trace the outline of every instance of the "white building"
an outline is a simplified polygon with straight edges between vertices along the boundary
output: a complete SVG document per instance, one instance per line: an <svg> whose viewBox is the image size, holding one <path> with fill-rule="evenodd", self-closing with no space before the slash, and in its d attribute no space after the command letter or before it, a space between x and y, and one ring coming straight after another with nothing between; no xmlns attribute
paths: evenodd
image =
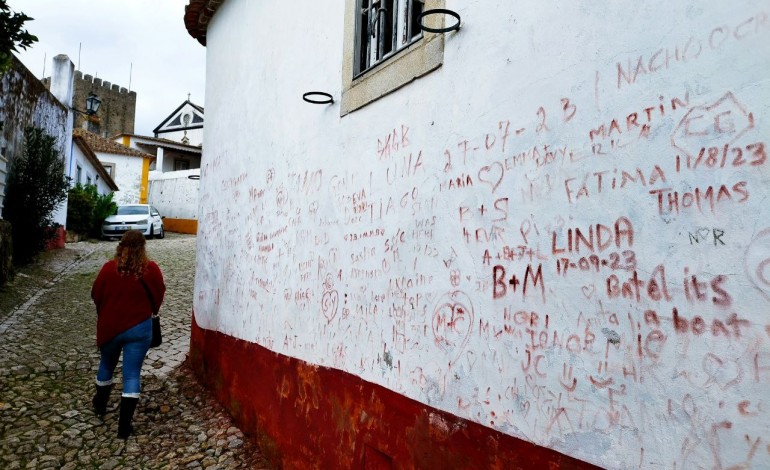
<svg viewBox="0 0 770 470"><path fill-rule="evenodd" d="M178 142L194 146L201 147L203 142L204 108L189 101L189 98L177 108L158 125L153 131L155 137Z"/></svg>
<svg viewBox="0 0 770 470"><path fill-rule="evenodd" d="M99 159L96 152L90 147L89 142L93 143L96 139L89 139L86 130L78 129L73 132L73 149L72 154L74 171L71 182L73 186L79 183L85 185L96 185L98 194L110 194L108 193L119 191L119 187L115 183L107 169ZM109 170L115 173L115 169L110 167ZM98 150L103 148L97 145ZM100 151L103 156L106 154Z"/></svg>
<svg viewBox="0 0 770 470"><path fill-rule="evenodd" d="M73 133L74 137L82 139L83 143L89 147L97 157L106 172L120 189L114 193L114 200L118 205L126 204L147 203L149 167L154 160L154 156L120 144L82 129L76 129ZM75 176L78 168L75 168Z"/></svg>
<svg viewBox="0 0 770 470"><path fill-rule="evenodd" d="M263 450L283 467L364 468L579 468L591 464L609 468L770 468L770 341L767 310L770 305L769 102L770 22L767 2L629 2L496 2L425 0L424 9L449 8L452 14L432 14L422 21L431 29L463 25L443 35L419 31L419 2L349 0L337 2L260 2L249 0L191 0L184 19L191 34L207 46L206 128L202 169L191 364L248 432L262 437ZM302 100L306 92L328 92L334 103L313 104Z"/></svg>
<svg viewBox="0 0 770 470"><path fill-rule="evenodd" d="M150 171L155 171L163 173L173 171L181 171L200 168L201 158L201 147L187 144L163 138L159 138L129 134L120 134L113 137L112 140L123 145L155 156L155 160L151 166Z"/></svg>
<svg viewBox="0 0 770 470"><path fill-rule="evenodd" d="M200 145L192 145L164 138L143 136L131 134L121 134L113 137L114 141L136 150L150 154L155 157L149 169L148 180L148 201L165 216L164 225L167 231L193 234L197 232L198 220L198 181L200 177L201 155L202 149ZM191 113L201 108L186 101L191 110L183 104L163 122L169 122L169 119L187 112ZM186 134L169 132L163 135L184 140ZM203 128L197 127L196 132L201 133ZM158 128L165 128L166 124L161 124Z"/></svg>

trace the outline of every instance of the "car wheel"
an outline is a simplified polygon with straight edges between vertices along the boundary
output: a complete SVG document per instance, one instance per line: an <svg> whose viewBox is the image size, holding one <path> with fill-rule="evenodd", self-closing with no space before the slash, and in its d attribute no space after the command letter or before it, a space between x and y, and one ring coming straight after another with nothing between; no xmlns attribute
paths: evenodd
<svg viewBox="0 0 770 470"><path fill-rule="evenodd" d="M165 231L163 225L161 225L160 228L160 230L157 236L157 238L161 239L165 238Z"/></svg>
<svg viewBox="0 0 770 470"><path fill-rule="evenodd" d="M145 238L150 239L154 238L154 227L152 224L149 229L148 236Z"/></svg>

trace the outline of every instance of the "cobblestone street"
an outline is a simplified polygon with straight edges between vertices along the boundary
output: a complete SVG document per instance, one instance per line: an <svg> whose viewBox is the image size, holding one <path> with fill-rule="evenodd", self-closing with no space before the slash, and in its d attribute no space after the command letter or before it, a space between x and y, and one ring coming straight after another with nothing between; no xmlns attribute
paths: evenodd
<svg viewBox="0 0 770 470"><path fill-rule="evenodd" d="M224 411L197 382L184 362L188 351L195 265L195 236L169 234L164 240L148 240L147 253L161 266L167 285L166 299L160 313L165 342L149 352L142 374L142 394L134 420L135 434L125 442L117 438L117 409L122 385L119 367L106 418L102 421L93 414L90 404L99 357L95 344L95 309L90 298L90 287L102 264L114 254L116 241L69 243L66 249L45 253L39 262L18 272L14 281L0 289L0 469L28 468L99 469L159 468L270 468L258 449L246 439Z"/></svg>

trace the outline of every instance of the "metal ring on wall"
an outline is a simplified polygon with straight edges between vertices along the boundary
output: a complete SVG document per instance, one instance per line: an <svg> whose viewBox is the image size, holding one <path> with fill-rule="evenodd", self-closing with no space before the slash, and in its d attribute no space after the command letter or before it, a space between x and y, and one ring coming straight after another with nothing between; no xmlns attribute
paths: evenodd
<svg viewBox="0 0 770 470"><path fill-rule="evenodd" d="M459 30L460 28L461 18L459 14L449 9L432 9L430 10L426 10L421 13L418 18L421 30L423 31L435 33L445 33ZM435 14L443 14L454 17L457 21L456 23L450 26L442 28L433 28L423 25L423 18L430 15L434 15Z"/></svg>
<svg viewBox="0 0 770 470"><path fill-rule="evenodd" d="M315 91L310 91L312 92L307 92L303 94L303 100L309 103L318 104L331 104L335 102L331 94L325 92ZM311 98L316 96L326 97L322 100L315 98Z"/></svg>

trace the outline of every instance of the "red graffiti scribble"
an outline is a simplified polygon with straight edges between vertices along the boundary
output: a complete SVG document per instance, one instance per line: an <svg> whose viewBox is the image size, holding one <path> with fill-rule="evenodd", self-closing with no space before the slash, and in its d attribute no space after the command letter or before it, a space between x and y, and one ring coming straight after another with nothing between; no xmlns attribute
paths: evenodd
<svg viewBox="0 0 770 470"><path fill-rule="evenodd" d="M567 363L563 363L563 369L562 378L560 378L560 383L564 389L570 392L575 391L577 384L577 379L573 377L573 366L570 366L567 372Z"/></svg>
<svg viewBox="0 0 770 470"><path fill-rule="evenodd" d="M742 400L738 405L738 409L739 413L743 416L757 416L759 412L755 411L749 411L748 408L751 404L752 403L748 400Z"/></svg>
<svg viewBox="0 0 770 470"><path fill-rule="evenodd" d="M612 377L606 379L602 381L603 380L597 380L591 375L589 379L593 385L599 388L605 388L614 383L614 378Z"/></svg>
<svg viewBox="0 0 770 470"><path fill-rule="evenodd" d="M691 157L697 154L697 149L701 148L700 144L705 139L723 138L722 143L726 140L729 145L735 142L755 126L753 115L739 102L732 92L728 92L711 105L692 107L681 120L671 137L671 145Z"/></svg>

